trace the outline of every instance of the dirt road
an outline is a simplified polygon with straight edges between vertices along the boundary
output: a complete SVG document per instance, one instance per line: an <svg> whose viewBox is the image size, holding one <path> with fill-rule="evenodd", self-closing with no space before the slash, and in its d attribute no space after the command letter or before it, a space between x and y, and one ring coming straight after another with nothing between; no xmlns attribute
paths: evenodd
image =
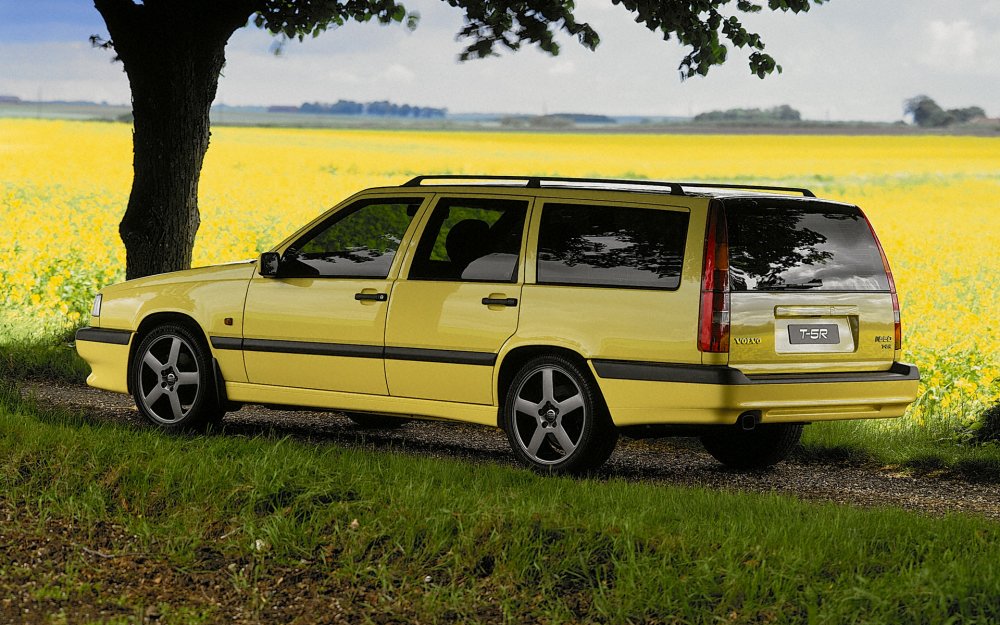
<svg viewBox="0 0 1000 625"><path fill-rule="evenodd" d="M860 467L787 461L768 471L738 473L725 469L700 448L698 442L688 439L623 440L601 474L607 478L750 492L771 492L791 495L808 500L828 501L864 507L891 506L930 514L969 513L1000 520L1000 484L984 484L931 476L915 476L893 467ZM323 444L393 451L431 457L451 457L485 463L515 464L505 436L497 429L459 424L414 420L396 429L375 431L360 429L340 413L279 411L256 406L247 406L225 417L226 432L242 435L271 434L290 436ZM76 409L99 421L142 423L130 397L85 387L34 383L23 386L42 403Z"/></svg>

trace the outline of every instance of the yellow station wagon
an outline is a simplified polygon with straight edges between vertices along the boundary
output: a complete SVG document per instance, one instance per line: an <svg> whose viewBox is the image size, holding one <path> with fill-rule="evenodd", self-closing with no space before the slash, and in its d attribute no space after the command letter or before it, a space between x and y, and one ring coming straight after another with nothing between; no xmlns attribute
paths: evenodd
<svg viewBox="0 0 1000 625"><path fill-rule="evenodd" d="M816 199L808 189L536 177L420 176L400 186L364 190L318 218L257 260L146 277L107 287L96 298L91 326L77 332L77 350L91 366L90 386L132 394L142 415L164 429L200 428L247 403L338 409L363 426L390 427L409 417L452 420L501 427L520 461L545 472L576 473L599 467L611 454L621 431L634 436L676 433L700 436L707 450L724 464L742 468L766 467L786 457L810 421L898 417L915 398L919 376L915 367L900 363L901 326L896 292L887 260L866 217L858 207Z"/></svg>

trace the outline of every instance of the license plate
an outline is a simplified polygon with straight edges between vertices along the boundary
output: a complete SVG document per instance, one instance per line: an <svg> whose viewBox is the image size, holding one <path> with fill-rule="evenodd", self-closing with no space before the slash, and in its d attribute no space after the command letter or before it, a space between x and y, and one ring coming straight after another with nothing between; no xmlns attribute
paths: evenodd
<svg viewBox="0 0 1000 625"><path fill-rule="evenodd" d="M836 345L840 343L840 339L839 328L837 324L789 324L787 328L788 332L789 343L793 345L799 345L803 344L812 345Z"/></svg>

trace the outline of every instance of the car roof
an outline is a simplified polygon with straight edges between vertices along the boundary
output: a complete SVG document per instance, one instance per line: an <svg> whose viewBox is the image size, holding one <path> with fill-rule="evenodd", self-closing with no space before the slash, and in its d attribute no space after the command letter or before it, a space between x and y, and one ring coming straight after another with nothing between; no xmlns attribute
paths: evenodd
<svg viewBox="0 0 1000 625"><path fill-rule="evenodd" d="M763 195L773 195L787 198L791 194L811 199L816 197L811 190L804 188L779 186L697 182L678 182L651 180L538 176L450 175L419 175L400 185L401 188L444 188L453 189L458 186L470 186L478 188L511 189L562 189L629 192L634 193L720 198L739 197L759 197Z"/></svg>

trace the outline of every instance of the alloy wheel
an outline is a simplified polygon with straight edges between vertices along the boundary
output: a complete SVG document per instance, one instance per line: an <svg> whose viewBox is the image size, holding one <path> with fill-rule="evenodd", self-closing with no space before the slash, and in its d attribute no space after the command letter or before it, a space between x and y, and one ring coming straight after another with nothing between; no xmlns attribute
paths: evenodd
<svg viewBox="0 0 1000 625"><path fill-rule="evenodd" d="M192 411L202 389L201 374L193 346L184 338L174 334L165 334L148 343L138 363L139 370L135 379L138 385L137 399L150 417L161 424L172 425L184 420Z"/></svg>
<svg viewBox="0 0 1000 625"><path fill-rule="evenodd" d="M587 423L592 418L580 386L570 373L557 365L547 364L535 369L522 378L516 392L511 423L513 438L532 461L541 465L555 465L563 462L580 446Z"/></svg>

